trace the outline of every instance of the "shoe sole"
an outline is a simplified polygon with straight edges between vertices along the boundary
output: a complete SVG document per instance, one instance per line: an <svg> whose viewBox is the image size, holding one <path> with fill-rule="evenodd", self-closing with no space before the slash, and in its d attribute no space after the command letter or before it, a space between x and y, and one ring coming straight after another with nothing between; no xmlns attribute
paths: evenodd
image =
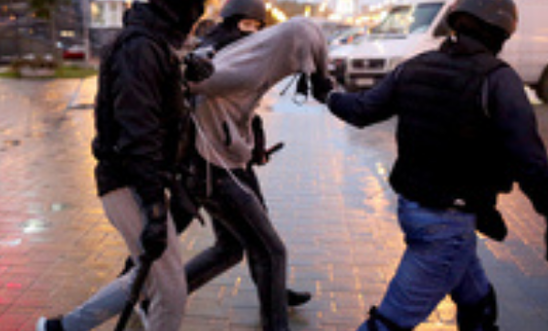
<svg viewBox="0 0 548 331"><path fill-rule="evenodd" d="M47 331L46 329L46 325L47 319L44 317L40 317L37 322L36 325L35 331Z"/></svg>

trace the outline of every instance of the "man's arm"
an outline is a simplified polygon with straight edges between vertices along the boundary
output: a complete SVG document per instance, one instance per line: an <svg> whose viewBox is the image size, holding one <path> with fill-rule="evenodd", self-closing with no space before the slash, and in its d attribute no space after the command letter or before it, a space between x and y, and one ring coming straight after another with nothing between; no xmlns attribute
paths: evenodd
<svg viewBox="0 0 548 331"><path fill-rule="evenodd" d="M523 89L523 83L512 68L503 68L496 71L488 77L489 91L489 109L499 133L502 141L511 158L510 162L520 187L530 200L537 211L548 219L548 161L546 150L538 131L536 118L532 107ZM545 234L545 241L548 249L548 230ZM548 261L548 251L546 257Z"/></svg>
<svg viewBox="0 0 548 331"><path fill-rule="evenodd" d="M532 107L524 91L522 81L512 68L504 68L496 71L488 77L489 91L489 109L505 148L509 152L511 165L522 190L530 199L538 212L548 216L548 161L545 147L538 132L536 118Z"/></svg>
<svg viewBox="0 0 548 331"><path fill-rule="evenodd" d="M362 127L388 119L396 113L392 106L391 102L394 92L398 71L394 71L370 90L354 93L344 93L334 92L330 93L327 99L327 106L333 114L342 120L358 127Z"/></svg>

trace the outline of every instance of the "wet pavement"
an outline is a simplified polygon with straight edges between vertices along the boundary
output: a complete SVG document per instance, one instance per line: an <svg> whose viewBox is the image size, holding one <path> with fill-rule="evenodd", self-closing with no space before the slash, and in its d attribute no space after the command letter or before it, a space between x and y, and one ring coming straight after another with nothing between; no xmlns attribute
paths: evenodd
<svg viewBox="0 0 548 331"><path fill-rule="evenodd" d="M291 287L313 292L314 299L304 307L291 310L290 323L294 331L330 331L355 330L365 317L368 307L379 302L394 271L404 247L401 234L395 218L395 197L386 180L396 151L393 142L393 121L362 130L350 128L329 115L327 111L313 101L299 107L292 103L291 96L280 97L276 91L265 99L260 110L264 117L270 144L283 140L287 146L266 166L258 169L273 220L289 250L288 280ZM116 276L126 255L122 240L104 217L95 189L92 174L94 163L90 150L93 127L91 108L96 81L92 78L84 80L58 80L48 81L0 80L0 331L31 331L39 316L61 314L70 310ZM548 327L548 262L543 260L545 223L519 191L501 198L501 208L511 232L503 244L480 238L479 251L499 296L501 330L547 331ZM235 331L259 330L259 315L256 294L243 262L190 297L182 331L230 330ZM212 243L211 229L194 224L180 239L186 260ZM456 330L454 305L447 298L418 330ZM548 142L548 106L536 106L544 139ZM143 330L137 318L130 321L130 330ZM103 331L112 330L115 320L97 329Z"/></svg>

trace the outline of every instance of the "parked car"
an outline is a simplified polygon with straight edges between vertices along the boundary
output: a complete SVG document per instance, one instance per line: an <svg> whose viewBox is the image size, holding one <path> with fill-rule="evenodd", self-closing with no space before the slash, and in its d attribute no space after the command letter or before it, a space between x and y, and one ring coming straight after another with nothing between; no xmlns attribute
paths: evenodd
<svg viewBox="0 0 548 331"><path fill-rule="evenodd" d="M63 53L63 59L68 60L83 60L86 58L86 54L84 46L80 45L72 45L64 50Z"/></svg>
<svg viewBox="0 0 548 331"><path fill-rule="evenodd" d="M337 79L340 84L344 85L345 74L346 70L346 61L348 56L357 43L367 34L367 27L357 26L359 27L353 27L343 31L330 41L329 46L329 57L328 70L331 75Z"/></svg>
<svg viewBox="0 0 548 331"><path fill-rule="evenodd" d="M390 71L405 60L425 51L437 48L448 34L449 30L445 18L454 0L408 0L405 4L394 6L379 25L371 29L369 34L349 54L346 63L345 84L352 89L370 88ZM544 17L548 10L548 1L515 0L520 17L517 31L506 44L500 56L512 65L520 75L524 82L535 90L539 98L548 103L548 40L545 35L548 30L548 21Z"/></svg>

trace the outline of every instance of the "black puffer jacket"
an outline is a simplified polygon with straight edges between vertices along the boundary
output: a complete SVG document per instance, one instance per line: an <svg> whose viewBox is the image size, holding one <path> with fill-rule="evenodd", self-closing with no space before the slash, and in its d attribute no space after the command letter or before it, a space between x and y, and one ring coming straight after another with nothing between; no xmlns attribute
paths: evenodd
<svg viewBox="0 0 548 331"><path fill-rule="evenodd" d="M184 98L181 88L181 77L178 58L171 52L171 46L180 47L186 35L177 32L168 21L146 4L136 4L126 13L124 31L134 31L113 44L103 57L95 113L97 134L93 143L93 151L98 161L96 169L96 177L99 195L103 195L119 187L130 186L135 188L145 204L153 203L163 199L164 189L167 185L166 179L174 165L179 133L179 115L184 106Z"/></svg>

